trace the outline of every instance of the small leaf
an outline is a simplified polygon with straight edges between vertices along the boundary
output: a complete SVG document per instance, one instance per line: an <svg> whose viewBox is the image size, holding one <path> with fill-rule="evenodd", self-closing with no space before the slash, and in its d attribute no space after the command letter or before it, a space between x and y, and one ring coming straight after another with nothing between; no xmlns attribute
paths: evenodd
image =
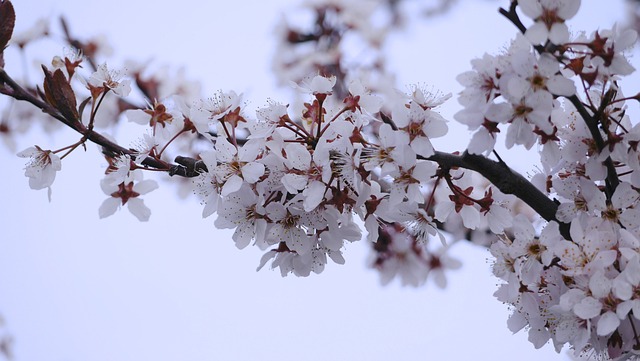
<svg viewBox="0 0 640 361"><path fill-rule="evenodd" d="M53 87L54 89L53 80L53 76L51 72L46 68L43 64L42 67L45 77L43 84L44 96L44 100L51 105L57 108L57 105L53 96Z"/></svg>
<svg viewBox="0 0 640 361"><path fill-rule="evenodd" d="M58 88L58 92L56 96L58 104L58 109L69 119L78 120L79 117L77 109L77 105L76 98L75 94L68 81L61 69L57 69L53 74L54 80Z"/></svg>
<svg viewBox="0 0 640 361"><path fill-rule="evenodd" d="M13 31L15 23L15 11L11 2L7 0L0 2L0 51L2 51L7 47L8 43L11 38Z"/></svg>
<svg viewBox="0 0 640 361"><path fill-rule="evenodd" d="M64 73L58 68L53 74L43 65L43 70L45 74L44 89L46 101L53 106L66 118L73 121L78 121L79 117L75 95Z"/></svg>

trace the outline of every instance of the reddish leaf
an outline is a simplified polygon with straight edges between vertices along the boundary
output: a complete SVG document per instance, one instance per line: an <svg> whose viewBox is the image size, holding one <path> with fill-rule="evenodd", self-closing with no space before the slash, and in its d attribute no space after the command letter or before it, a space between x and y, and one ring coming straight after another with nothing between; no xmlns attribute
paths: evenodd
<svg viewBox="0 0 640 361"><path fill-rule="evenodd" d="M11 2L7 0L0 2L0 51L3 51L6 47L12 35L15 23L15 12L13 6Z"/></svg>
<svg viewBox="0 0 640 361"><path fill-rule="evenodd" d="M52 74L44 65L43 68L45 74L44 89L46 100L59 111L66 118L78 122L79 116L77 109L77 104L75 95L64 73L59 68Z"/></svg>
<svg viewBox="0 0 640 361"><path fill-rule="evenodd" d="M57 105L53 96L53 89L55 89L53 78L53 75L43 64L42 67L45 77L43 85L44 93L44 100L51 105L57 108Z"/></svg>

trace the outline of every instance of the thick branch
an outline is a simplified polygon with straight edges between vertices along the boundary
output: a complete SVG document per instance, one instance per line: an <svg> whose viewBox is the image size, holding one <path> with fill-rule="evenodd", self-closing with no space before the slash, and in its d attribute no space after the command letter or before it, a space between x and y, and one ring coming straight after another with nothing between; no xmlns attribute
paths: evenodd
<svg viewBox="0 0 640 361"><path fill-rule="evenodd" d="M427 159L435 162L444 168L453 168L455 167L467 169L477 172L483 176L502 192L506 194L512 194L522 200L547 221L554 221L560 224L560 231L563 237L570 240L569 228L569 224L564 223L557 220L556 215L558 204L549 198L524 177L507 166L505 163L492 160L480 155L475 155L467 153L459 155L436 151L435 154ZM194 176L208 170L203 162L192 158L184 157L177 157L176 161L184 166L186 172L185 176Z"/></svg>
<svg viewBox="0 0 640 361"><path fill-rule="evenodd" d="M566 239L570 239L569 229L569 225L558 221L555 214L559 205L549 198L524 177L507 166L505 163L492 160L480 155L465 153L461 155L457 155L441 152L437 152L427 159L437 162L442 168L450 168L457 167L472 170L479 173L505 194L512 194L522 200L547 221L556 221L560 226L560 232Z"/></svg>

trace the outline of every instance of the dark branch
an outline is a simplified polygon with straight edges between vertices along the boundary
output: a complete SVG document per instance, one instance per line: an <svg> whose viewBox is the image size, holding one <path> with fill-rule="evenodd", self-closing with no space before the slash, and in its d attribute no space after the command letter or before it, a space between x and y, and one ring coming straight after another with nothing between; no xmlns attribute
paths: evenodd
<svg viewBox="0 0 640 361"><path fill-rule="evenodd" d="M426 159L436 162L443 168L452 168L457 167L471 170L479 173L505 194L511 194L522 200L547 221L556 221L560 226L560 231L563 237L570 240L569 224L558 221L556 215L558 204L549 198L524 177L510 168L505 163L495 161L480 155L466 153L459 155L436 151L434 155ZM190 177L208 171L204 162L189 157L177 157L176 162L182 165L173 167L171 172L181 172L174 174Z"/></svg>
<svg viewBox="0 0 640 361"><path fill-rule="evenodd" d="M600 131L598 119L591 115L576 95L567 98L575 107L587 126L595 142L599 152L603 150L605 146L605 142ZM604 163L607 169L606 189L607 197L609 200L620 182L615 167L611 158L608 156ZM600 105L603 110L606 105L605 101L603 98L603 104ZM598 114L602 114L601 110Z"/></svg>
<svg viewBox="0 0 640 361"><path fill-rule="evenodd" d="M526 203L543 218L548 221L554 221L559 223L562 236L566 239L570 239L569 228L569 224L557 221L556 214L558 206L554 201L549 198L524 177L507 166L505 163L492 160L480 155L470 154L466 152L461 155L437 152L427 159L434 161L439 164L442 168L450 168L457 167L472 170L479 173L505 194L512 194Z"/></svg>
<svg viewBox="0 0 640 361"><path fill-rule="evenodd" d="M499 8L499 13L504 16L516 26L523 34L526 32L526 28L520 19L516 12L517 2L518 1L512 1L510 5L510 7L508 11L502 8Z"/></svg>

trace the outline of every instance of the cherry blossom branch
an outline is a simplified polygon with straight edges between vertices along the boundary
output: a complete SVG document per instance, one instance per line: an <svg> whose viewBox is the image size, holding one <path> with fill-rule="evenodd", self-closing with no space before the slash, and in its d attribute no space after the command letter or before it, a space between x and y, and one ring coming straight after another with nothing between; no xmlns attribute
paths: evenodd
<svg viewBox="0 0 640 361"><path fill-rule="evenodd" d="M575 107L587 126L598 148L598 151L602 151L605 146L605 142L600 132L597 119L588 113L585 107L575 94L572 96L567 98ZM619 183L619 179L611 157L606 157L608 158L603 162L607 169L606 190L609 199L612 196ZM603 109L608 105L604 100L600 107ZM602 110L597 113L602 114Z"/></svg>
<svg viewBox="0 0 640 361"><path fill-rule="evenodd" d="M32 104L39 109L82 135L87 140L101 146L104 154L113 157L119 155L128 155L135 159L136 152L130 149L125 148L114 142L97 132L84 126L81 122L68 118L52 105L40 99L33 94L22 87L12 78L8 75L4 69L0 67L0 93ZM150 157L146 157L142 162L142 164L152 168L168 171L169 175L177 175L187 177L191 177L196 176L188 168L178 162L178 165L171 165L161 160Z"/></svg>
<svg viewBox="0 0 640 361"><path fill-rule="evenodd" d="M529 181L521 175L507 166L505 163L492 160L480 155L475 155L466 152L460 155L436 151L434 155L426 159L437 162L443 168L450 168L457 167L472 170L480 174L493 184L502 192L506 194L513 194L527 204L543 218L548 221L554 221L559 223L561 234L567 239L571 239L569 232L569 225L558 221L556 217L558 205L539 190Z"/></svg>
<svg viewBox="0 0 640 361"><path fill-rule="evenodd" d="M444 152L436 151L434 155L425 159L436 162L441 168L448 169L457 167L474 171L482 175L502 192L506 194L511 194L522 200L547 221L554 221L559 223L561 233L565 239L571 239L569 232L569 224L557 221L556 214L559 205L549 198L522 175L508 167L505 163L492 160L480 155L476 155L465 152L461 155L452 154ZM208 171L204 162L188 157L179 156L174 160L184 167L184 174L179 174L188 177L193 177Z"/></svg>
<svg viewBox="0 0 640 361"><path fill-rule="evenodd" d="M609 103L603 99L596 116L592 116L586 109L575 93L573 96L566 97L576 108L578 112L587 126L596 144L600 153L605 147L605 142L600 132L599 127L600 122L598 118L602 116L602 111ZM606 185L606 193L609 200L620 182L611 157L607 157L605 161L603 162L607 170ZM502 8L498 9L501 14L516 26L523 35L527 30L517 14L516 9L518 5L518 1L512 1L508 11ZM547 47L543 47L539 45L534 46L537 52L542 54L543 52L552 53L549 49L555 49L555 45L547 41Z"/></svg>

